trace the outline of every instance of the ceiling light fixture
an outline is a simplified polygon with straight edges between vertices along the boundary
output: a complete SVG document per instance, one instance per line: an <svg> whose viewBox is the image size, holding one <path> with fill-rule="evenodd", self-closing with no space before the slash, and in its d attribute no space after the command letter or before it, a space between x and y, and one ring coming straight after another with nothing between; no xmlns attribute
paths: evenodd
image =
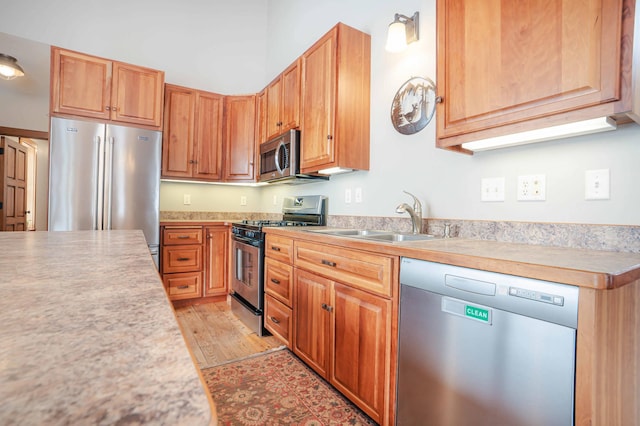
<svg viewBox="0 0 640 426"><path fill-rule="evenodd" d="M613 130L617 128L616 122L607 116L598 118L533 130L479 140L462 144L462 148L472 151L482 151L491 149L500 148L564 138Z"/></svg>
<svg viewBox="0 0 640 426"><path fill-rule="evenodd" d="M407 45L419 39L419 12L415 12L413 16L409 17L396 13L393 21L389 26L386 46L386 50L390 52L399 52L406 49Z"/></svg>
<svg viewBox="0 0 640 426"><path fill-rule="evenodd" d="M6 80L11 80L17 77L24 76L24 72L22 68L17 64L17 60L14 57L0 53L0 77Z"/></svg>

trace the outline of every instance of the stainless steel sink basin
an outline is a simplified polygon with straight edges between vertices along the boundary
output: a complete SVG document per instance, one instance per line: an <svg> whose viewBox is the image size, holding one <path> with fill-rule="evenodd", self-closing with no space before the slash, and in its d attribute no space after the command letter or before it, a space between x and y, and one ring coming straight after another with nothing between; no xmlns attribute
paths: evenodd
<svg viewBox="0 0 640 426"><path fill-rule="evenodd" d="M364 237L383 235L391 234L393 232L387 231L374 230L358 229L333 229L317 230L309 229L310 232L320 233L328 235L341 236Z"/></svg>
<svg viewBox="0 0 640 426"><path fill-rule="evenodd" d="M432 235L426 234L405 234L391 233L389 234L375 235L367 236L366 239L370 240L374 240L392 242L415 241L430 240L436 238Z"/></svg>
<svg viewBox="0 0 640 426"><path fill-rule="evenodd" d="M323 229L321 230L307 229L309 232L320 233L327 235L351 237L369 240L391 242L416 241L428 240L436 238L432 235L426 234L419 234L399 233L390 231L359 229Z"/></svg>

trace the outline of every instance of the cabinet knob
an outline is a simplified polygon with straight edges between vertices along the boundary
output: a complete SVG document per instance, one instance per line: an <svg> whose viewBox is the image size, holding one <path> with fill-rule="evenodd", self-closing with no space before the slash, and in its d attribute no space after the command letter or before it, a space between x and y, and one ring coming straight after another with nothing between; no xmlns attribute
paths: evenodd
<svg viewBox="0 0 640 426"><path fill-rule="evenodd" d="M108 106L105 106L105 110L108 111L110 111L111 107L110 109L110 106L106 105Z"/></svg>
<svg viewBox="0 0 640 426"><path fill-rule="evenodd" d="M328 260L322 259L321 262L324 266L325 265L332 267L336 267L336 263Z"/></svg>
<svg viewBox="0 0 640 426"><path fill-rule="evenodd" d="M327 140L332 140L333 139L332 135L327 135Z"/></svg>
<svg viewBox="0 0 640 426"><path fill-rule="evenodd" d="M187 261L191 259L188 257L180 257L175 260L180 261Z"/></svg>
<svg viewBox="0 0 640 426"><path fill-rule="evenodd" d="M333 311L333 307L329 305L328 305L325 303L324 303L321 305L322 309L323 309L329 312L331 312Z"/></svg>
<svg viewBox="0 0 640 426"><path fill-rule="evenodd" d="M273 322L277 324L281 323L280 322L276 317L271 316L270 319Z"/></svg>
<svg viewBox="0 0 640 426"><path fill-rule="evenodd" d="M112 111L116 111L119 109L115 106L113 106L111 107Z"/></svg>
<svg viewBox="0 0 640 426"><path fill-rule="evenodd" d="M274 278L271 278L271 282L278 285L280 284L280 281Z"/></svg>
<svg viewBox="0 0 640 426"><path fill-rule="evenodd" d="M187 289L190 287L187 285L181 285L176 287L179 289Z"/></svg>

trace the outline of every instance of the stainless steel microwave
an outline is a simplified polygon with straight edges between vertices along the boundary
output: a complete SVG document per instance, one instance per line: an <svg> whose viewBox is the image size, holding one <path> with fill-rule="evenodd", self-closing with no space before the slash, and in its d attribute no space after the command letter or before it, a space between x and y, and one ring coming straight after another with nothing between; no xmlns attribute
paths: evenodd
<svg viewBox="0 0 640 426"><path fill-rule="evenodd" d="M300 147L300 131L292 129L260 145L260 181L265 182L287 178L294 176L299 173L300 169L299 153Z"/></svg>

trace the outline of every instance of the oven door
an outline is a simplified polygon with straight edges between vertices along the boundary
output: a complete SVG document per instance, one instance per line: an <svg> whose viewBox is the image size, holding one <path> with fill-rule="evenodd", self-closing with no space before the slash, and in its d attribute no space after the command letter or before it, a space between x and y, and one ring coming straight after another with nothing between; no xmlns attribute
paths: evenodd
<svg viewBox="0 0 640 426"><path fill-rule="evenodd" d="M257 310L263 311L262 282L263 269L262 265L263 259L263 248L262 244L255 246L249 242L240 240L235 236L232 241L233 259L233 267L231 287L233 291Z"/></svg>

